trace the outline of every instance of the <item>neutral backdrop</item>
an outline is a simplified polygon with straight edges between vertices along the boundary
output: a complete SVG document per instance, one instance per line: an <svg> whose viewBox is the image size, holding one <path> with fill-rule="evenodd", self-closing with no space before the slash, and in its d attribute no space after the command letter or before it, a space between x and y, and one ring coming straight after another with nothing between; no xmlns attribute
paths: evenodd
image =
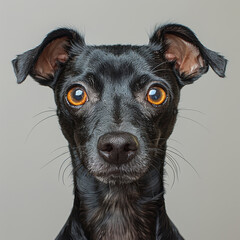
<svg viewBox="0 0 240 240"><path fill-rule="evenodd" d="M66 220L71 210L73 197L72 192L71 166L65 140L62 135L56 118L50 110L56 109L51 89L39 85L29 77L22 85L17 85L11 64L11 61L15 56L38 45L49 31L59 27L73 27L84 33L87 44L148 44L148 36L157 24L175 22L186 25L194 31L205 46L224 55L229 61L225 79L220 78L210 69L208 73L192 85L186 86L182 91L179 117L173 134L169 142L169 152L181 167L174 179L171 167L167 168L166 183L166 203L168 213L186 239L195 240L213 240L240 239L240 190L239 128L240 120L239 97L240 84L239 77L239 38L240 6L237 0L203 0L199 1L187 0L176 1L104 0L33 1L1 0L0 13L1 48L0 119L0 240L53 240ZM181 152L177 154L171 152L174 148Z"/></svg>

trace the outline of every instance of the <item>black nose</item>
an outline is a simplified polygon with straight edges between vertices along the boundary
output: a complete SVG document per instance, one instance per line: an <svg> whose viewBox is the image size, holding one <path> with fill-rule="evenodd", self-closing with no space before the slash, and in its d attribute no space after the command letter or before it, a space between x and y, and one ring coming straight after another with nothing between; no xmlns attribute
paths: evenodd
<svg viewBox="0 0 240 240"><path fill-rule="evenodd" d="M134 158L137 152L139 145L137 138L133 135L129 133L123 132L111 132L113 133L109 133L105 134L99 138L97 147L99 152L100 156L104 158L105 161L110 163L119 165L125 163L129 162L130 160Z"/></svg>

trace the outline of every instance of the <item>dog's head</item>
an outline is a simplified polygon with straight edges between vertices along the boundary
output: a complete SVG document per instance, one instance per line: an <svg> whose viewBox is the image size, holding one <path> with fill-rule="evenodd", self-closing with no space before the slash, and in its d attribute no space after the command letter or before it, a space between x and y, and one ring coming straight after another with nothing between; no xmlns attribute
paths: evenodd
<svg viewBox="0 0 240 240"><path fill-rule="evenodd" d="M176 120L180 91L184 85L192 83L208 70L209 64L220 77L224 77L226 61L223 57L203 46L191 30L181 25L170 24L157 28L151 37L148 45L142 46L119 45L107 46L90 46L86 45L83 38L76 31L69 29L58 29L48 34L41 45L18 56L13 62L14 69L19 83L23 82L29 73L38 82L43 85L50 86L54 91L59 120L63 133L80 162L74 165L82 164L89 172L102 182L115 183L128 183L138 179L153 165L153 161L158 161L158 156L164 153L164 148L166 141L172 132Z"/></svg>

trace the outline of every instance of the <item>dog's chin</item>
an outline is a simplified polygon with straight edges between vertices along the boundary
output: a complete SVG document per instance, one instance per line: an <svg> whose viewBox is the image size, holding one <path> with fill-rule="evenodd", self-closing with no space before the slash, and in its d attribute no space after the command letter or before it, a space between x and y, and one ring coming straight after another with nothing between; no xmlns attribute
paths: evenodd
<svg viewBox="0 0 240 240"><path fill-rule="evenodd" d="M105 171L91 171L91 174L99 181L103 183L113 185L117 185L130 184L136 181L142 176L144 175L144 174L147 170L147 168L142 169L137 171L130 170L126 171L124 171L120 168L116 169L116 168L111 169L111 168Z"/></svg>

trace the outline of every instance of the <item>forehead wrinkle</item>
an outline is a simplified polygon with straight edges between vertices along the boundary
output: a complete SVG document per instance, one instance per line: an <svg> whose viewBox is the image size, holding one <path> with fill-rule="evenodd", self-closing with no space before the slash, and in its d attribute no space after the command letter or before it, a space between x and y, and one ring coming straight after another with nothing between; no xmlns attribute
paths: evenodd
<svg viewBox="0 0 240 240"><path fill-rule="evenodd" d="M113 118L116 124L121 124L122 120L121 113L121 98L119 96L115 95L113 99L113 103L112 112Z"/></svg>

